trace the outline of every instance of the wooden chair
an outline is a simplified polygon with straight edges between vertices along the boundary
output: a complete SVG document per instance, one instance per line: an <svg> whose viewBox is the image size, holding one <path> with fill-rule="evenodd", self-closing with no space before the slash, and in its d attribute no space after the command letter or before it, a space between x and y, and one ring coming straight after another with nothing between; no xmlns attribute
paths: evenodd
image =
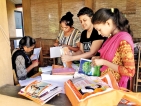
<svg viewBox="0 0 141 106"><path fill-rule="evenodd" d="M42 66L45 66L44 61L45 59L48 60L53 58L50 58L50 56L49 51L53 41L54 40L48 39L36 38L35 41L36 39L36 43L35 47L41 47L41 50L39 60L40 64L38 65ZM53 63L54 65L55 63L55 59L53 59ZM50 41L51 41L51 42L50 43Z"/></svg>
<svg viewBox="0 0 141 106"><path fill-rule="evenodd" d="M15 85L19 84L19 82L17 78L16 73L14 69L12 69L13 73L13 75L14 85Z"/></svg>
<svg viewBox="0 0 141 106"><path fill-rule="evenodd" d="M136 78L135 91L136 93L138 90L139 82L141 82L141 78L140 80L139 76L141 66L140 62L141 63L140 57L141 49L141 48L139 48L138 57L137 67Z"/></svg>
<svg viewBox="0 0 141 106"><path fill-rule="evenodd" d="M35 46L36 48L40 48L41 46L41 49L39 59L39 66L43 66L43 60L42 49L42 45L41 38L37 38L35 39L36 43Z"/></svg>
<svg viewBox="0 0 141 106"><path fill-rule="evenodd" d="M134 78L135 77L129 79L129 90L133 91L134 85Z"/></svg>
<svg viewBox="0 0 141 106"><path fill-rule="evenodd" d="M52 39L42 39L42 48L43 60L46 60L48 62L47 65L48 64L50 65L53 64L55 64L55 58L50 58L50 47L52 47L55 41ZM46 65L47 64L43 64L44 65ZM52 63L50 64L49 64L50 63Z"/></svg>

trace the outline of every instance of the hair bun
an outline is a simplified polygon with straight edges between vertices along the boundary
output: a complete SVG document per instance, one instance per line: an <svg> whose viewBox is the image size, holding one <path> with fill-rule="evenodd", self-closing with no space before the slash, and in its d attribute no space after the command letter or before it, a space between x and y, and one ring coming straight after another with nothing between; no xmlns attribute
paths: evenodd
<svg viewBox="0 0 141 106"><path fill-rule="evenodd" d="M67 12L66 15L68 17L73 17L73 14L71 12Z"/></svg>

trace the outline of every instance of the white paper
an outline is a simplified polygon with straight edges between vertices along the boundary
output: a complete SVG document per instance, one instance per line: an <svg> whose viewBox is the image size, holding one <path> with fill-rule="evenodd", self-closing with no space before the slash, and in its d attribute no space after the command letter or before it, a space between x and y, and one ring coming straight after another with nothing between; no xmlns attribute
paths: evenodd
<svg viewBox="0 0 141 106"><path fill-rule="evenodd" d="M51 75L45 74L41 74L42 81L43 80L53 80L51 81L55 80L53 81L59 81L57 80L65 82L66 81L73 78L73 75Z"/></svg>
<svg viewBox="0 0 141 106"><path fill-rule="evenodd" d="M52 66L49 66L45 67L39 67L39 71L41 71L43 73L51 73L52 69Z"/></svg>
<svg viewBox="0 0 141 106"><path fill-rule="evenodd" d="M21 86L26 86L30 84L32 82L36 80L41 81L41 76L38 76L34 78L29 78L25 80L19 80L20 87Z"/></svg>
<svg viewBox="0 0 141 106"><path fill-rule="evenodd" d="M33 54L35 55L31 58L31 60L35 60L38 59L40 54L41 48L34 48Z"/></svg>
<svg viewBox="0 0 141 106"><path fill-rule="evenodd" d="M60 48L61 50L62 46L57 46L59 47L50 47L50 58L52 58L61 57Z"/></svg>
<svg viewBox="0 0 141 106"><path fill-rule="evenodd" d="M64 83L70 79L74 78L73 77L73 75L51 75L45 74L41 74L41 76L42 80L46 81L53 84L53 83L58 85L58 86L63 88L62 94L63 93L65 93L64 88Z"/></svg>

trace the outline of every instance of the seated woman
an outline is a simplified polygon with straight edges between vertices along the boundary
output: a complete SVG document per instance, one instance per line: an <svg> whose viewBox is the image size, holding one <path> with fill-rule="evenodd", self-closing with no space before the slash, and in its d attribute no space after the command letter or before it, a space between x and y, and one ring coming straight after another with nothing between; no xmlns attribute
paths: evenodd
<svg viewBox="0 0 141 106"><path fill-rule="evenodd" d="M54 46L67 46L70 51L74 51L75 52L79 50L80 44L80 36L81 34L79 30L73 27L73 18L72 20L73 14L71 12L67 12L66 15L63 16L60 21L61 29L62 29L59 34L54 44ZM60 64L63 62L59 61L61 62Z"/></svg>
<svg viewBox="0 0 141 106"><path fill-rule="evenodd" d="M129 77L133 77L135 73L135 72L134 51L132 37L132 32L130 29L129 23L128 21L120 11L116 8L109 9L105 8L101 8L103 9L99 9L95 14L92 20L94 27L98 32L98 33L103 35L104 36L108 37L108 38L104 43L100 50L99 49L100 54L100 58L93 57L92 60L93 65L102 66L101 70L101 74L103 75L109 72L109 71L112 72L112 73L119 84L120 87L127 87L127 82L129 78Z"/></svg>
<svg viewBox="0 0 141 106"><path fill-rule="evenodd" d="M32 38L28 36L26 36L22 38L19 43L19 49L14 50L12 54L12 65L14 70L15 70L18 80L23 80L27 78L28 77L32 76L34 74L33 69L33 68L38 66L39 62L38 64L38 60L31 61L31 60L27 54L27 53L31 52L34 48L35 44L35 40Z"/></svg>
<svg viewBox="0 0 141 106"><path fill-rule="evenodd" d="M94 28L92 23L91 20L94 14L92 9L88 8L89 7L85 7L83 8L78 12L77 16L78 16L84 30L81 35L80 42L80 50L76 51L78 52L73 52L72 55L63 55L62 57L62 61L65 62L77 60L81 60L79 59L84 58L90 59L92 56L96 55L100 55L97 52L100 48L103 42L106 38L105 38L98 34L98 33Z"/></svg>

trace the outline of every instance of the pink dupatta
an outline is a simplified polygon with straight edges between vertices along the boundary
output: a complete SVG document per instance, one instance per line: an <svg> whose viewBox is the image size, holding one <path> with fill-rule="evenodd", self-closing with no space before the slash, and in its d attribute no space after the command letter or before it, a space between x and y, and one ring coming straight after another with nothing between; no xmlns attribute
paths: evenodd
<svg viewBox="0 0 141 106"><path fill-rule="evenodd" d="M100 57L111 62L112 62L112 61L119 46L120 42L124 40L128 42L131 46L132 48L133 53L134 51L132 38L130 34L126 32L120 32L118 33L112 37L106 40L103 45L99 51L100 53ZM127 82L129 79L129 77L127 76L122 76L119 82L119 86L122 87L127 88ZM107 69L108 67L103 65L101 69L99 70L103 71Z"/></svg>

